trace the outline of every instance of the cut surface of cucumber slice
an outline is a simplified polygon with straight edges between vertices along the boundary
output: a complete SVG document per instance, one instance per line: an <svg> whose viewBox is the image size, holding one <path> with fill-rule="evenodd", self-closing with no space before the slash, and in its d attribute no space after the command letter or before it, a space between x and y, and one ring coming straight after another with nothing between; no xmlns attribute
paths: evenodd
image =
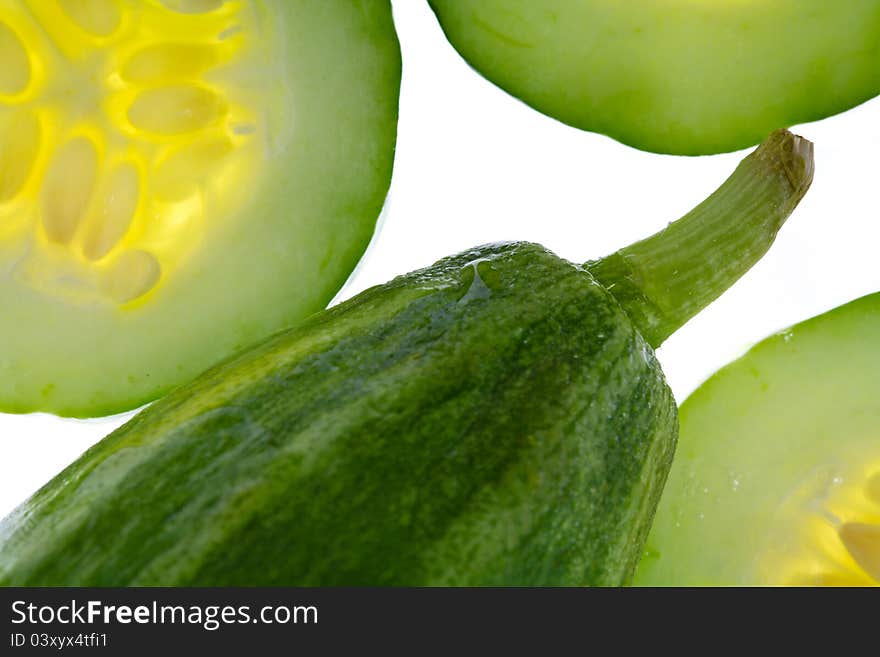
<svg viewBox="0 0 880 657"><path fill-rule="evenodd" d="M389 184L395 143L401 57L388 2L245 0L8 0L0 6L0 412L46 411L69 416L97 416L133 408L188 380L213 363L325 306L343 284L370 241Z"/></svg>
<svg viewBox="0 0 880 657"><path fill-rule="evenodd" d="M880 3L874 0L624 0L429 0L449 41L479 73L543 113L576 127L605 134L636 148L663 153L697 155L738 150L758 143L773 130L819 119L846 110L880 93Z"/></svg>
<svg viewBox="0 0 880 657"><path fill-rule="evenodd" d="M792 327L760 343L740 359L719 371L692 395L681 407L679 444L635 581L639 585L880 585L880 317L880 294L874 294Z"/></svg>

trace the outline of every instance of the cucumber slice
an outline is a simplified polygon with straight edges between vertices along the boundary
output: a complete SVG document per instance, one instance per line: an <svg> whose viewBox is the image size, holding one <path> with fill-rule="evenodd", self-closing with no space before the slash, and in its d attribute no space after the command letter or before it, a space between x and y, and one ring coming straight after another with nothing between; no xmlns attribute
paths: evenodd
<svg viewBox="0 0 880 657"><path fill-rule="evenodd" d="M680 414L680 437L673 465L635 581L641 585L875 585L880 584L880 356L880 293L860 299L775 335L753 348L747 355L716 373L683 404Z"/></svg>
<svg viewBox="0 0 880 657"><path fill-rule="evenodd" d="M324 307L345 281L369 243L389 184L395 140L401 58L388 2L246 0L10 0L0 10L0 410L10 412L47 411L70 416L96 416L129 409L157 397L222 358Z"/></svg>
<svg viewBox="0 0 880 657"><path fill-rule="evenodd" d="M735 150L756 144L773 130L839 113L880 93L880 4L875 0L832 2L825 0L625 0L429 0L450 42L475 69L493 82L540 111L576 127L605 134L631 146L655 152L697 155Z"/></svg>

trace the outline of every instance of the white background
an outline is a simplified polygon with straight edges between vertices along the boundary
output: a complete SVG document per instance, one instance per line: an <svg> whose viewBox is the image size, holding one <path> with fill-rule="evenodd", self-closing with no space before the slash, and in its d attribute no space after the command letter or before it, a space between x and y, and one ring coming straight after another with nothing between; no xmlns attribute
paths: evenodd
<svg viewBox="0 0 880 657"><path fill-rule="evenodd" d="M745 152L693 159L645 154L600 136L571 129L519 103L474 73L447 43L424 0L397 0L393 5L404 58L398 150L394 178L380 233L341 298L475 244L505 240L538 241L562 256L580 262L606 254L658 230L696 205L728 176ZM880 200L876 192L880 178L880 99L839 116L795 129L816 143L816 182L766 258L724 296L667 341L658 353L676 397L681 401L708 375L766 335L861 295L879 290ZM96 441L129 418L131 414L93 421L73 421L42 415L0 415L0 515L4 515Z"/></svg>

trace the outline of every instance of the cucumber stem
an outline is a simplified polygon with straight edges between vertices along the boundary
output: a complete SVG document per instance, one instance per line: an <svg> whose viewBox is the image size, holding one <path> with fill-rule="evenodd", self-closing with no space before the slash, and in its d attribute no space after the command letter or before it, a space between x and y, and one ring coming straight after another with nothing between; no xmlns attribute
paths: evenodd
<svg viewBox="0 0 880 657"><path fill-rule="evenodd" d="M655 348L737 281L767 252L784 222L804 195L812 182L814 168L812 143L785 130L777 130L742 161L732 175L709 197L685 216L651 237L633 244L603 259L586 263L585 268L614 295L646 340Z"/></svg>

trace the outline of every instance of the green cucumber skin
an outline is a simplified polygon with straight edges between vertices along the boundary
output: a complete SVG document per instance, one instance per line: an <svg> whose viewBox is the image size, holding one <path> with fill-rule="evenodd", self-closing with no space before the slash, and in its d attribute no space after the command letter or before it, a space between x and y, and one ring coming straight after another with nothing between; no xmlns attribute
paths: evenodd
<svg viewBox="0 0 880 657"><path fill-rule="evenodd" d="M584 270L533 244L511 243L473 249L367 291L209 372L156 403L91 449L0 523L0 585L127 585L618 585L630 582L671 462L677 434L676 405L653 353L613 298Z"/></svg>

